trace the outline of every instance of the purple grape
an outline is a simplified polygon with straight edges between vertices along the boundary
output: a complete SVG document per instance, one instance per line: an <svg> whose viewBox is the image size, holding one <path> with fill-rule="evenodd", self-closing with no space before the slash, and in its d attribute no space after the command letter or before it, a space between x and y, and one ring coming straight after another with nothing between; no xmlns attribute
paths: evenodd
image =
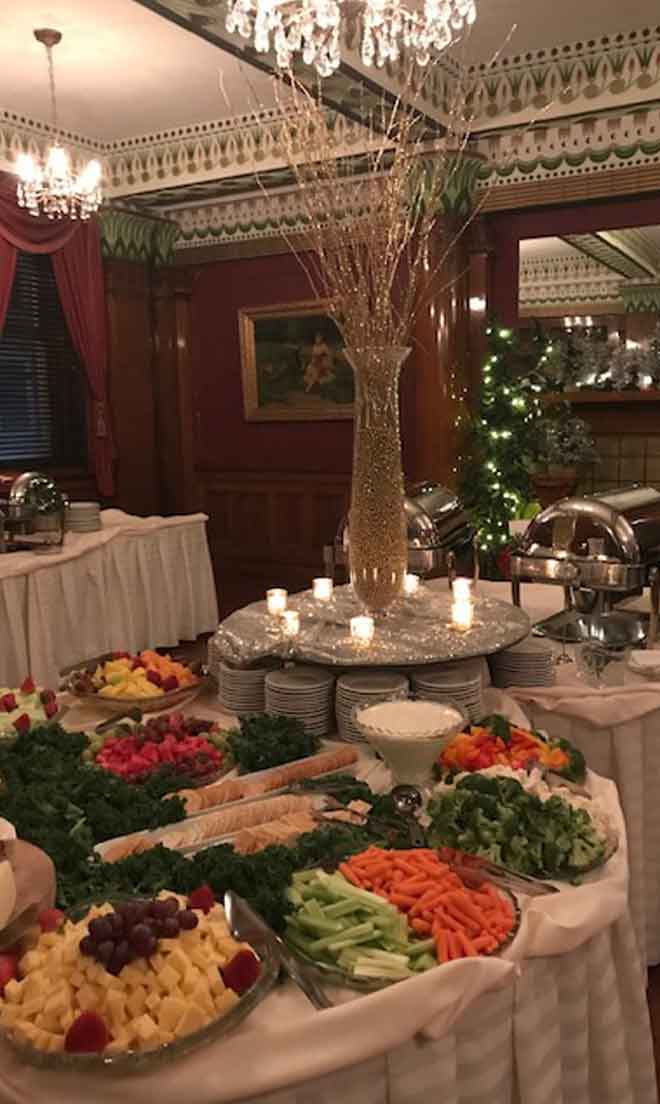
<svg viewBox="0 0 660 1104"><path fill-rule="evenodd" d="M121 938L124 932L124 922L122 917L118 913L113 913L107 918L110 925L110 937Z"/></svg>
<svg viewBox="0 0 660 1104"><path fill-rule="evenodd" d="M119 905L116 911L123 919L124 925L127 929L133 926L138 920L139 906L137 902L130 901Z"/></svg>
<svg viewBox="0 0 660 1104"><path fill-rule="evenodd" d="M130 934L130 944L139 956L147 955L152 944L156 943L155 937L149 927L145 924L136 924L133 928Z"/></svg>
<svg viewBox="0 0 660 1104"><path fill-rule="evenodd" d="M192 930L197 927L199 922L198 917L194 911L189 909L184 909L179 913L178 922L181 930Z"/></svg>
<svg viewBox="0 0 660 1104"><path fill-rule="evenodd" d="M92 920L88 925L89 935L95 943L100 943L112 938L113 934L112 915L109 917L98 917Z"/></svg>
<svg viewBox="0 0 660 1104"><path fill-rule="evenodd" d="M82 954L90 956L95 956L97 945L94 940L89 934L81 939L79 946L79 949Z"/></svg>
<svg viewBox="0 0 660 1104"><path fill-rule="evenodd" d="M163 937L168 938L176 938L180 932L180 925L177 917L167 917L162 923L162 929Z"/></svg>
<svg viewBox="0 0 660 1104"><path fill-rule="evenodd" d="M124 939L116 945L108 963L106 967L108 971L116 976L120 972L122 968L130 962L131 958L131 953L129 945Z"/></svg>
<svg viewBox="0 0 660 1104"><path fill-rule="evenodd" d="M166 900L154 900L150 906L150 915L159 921L166 918L169 914L169 909Z"/></svg>
<svg viewBox="0 0 660 1104"><path fill-rule="evenodd" d="M163 914L167 917L172 917L176 916L179 910L179 903L177 899L173 897L167 897L163 903Z"/></svg>
<svg viewBox="0 0 660 1104"><path fill-rule="evenodd" d="M115 945L112 941L108 940L102 943L95 945L95 956L100 963L104 965L107 965L111 958L115 949Z"/></svg>

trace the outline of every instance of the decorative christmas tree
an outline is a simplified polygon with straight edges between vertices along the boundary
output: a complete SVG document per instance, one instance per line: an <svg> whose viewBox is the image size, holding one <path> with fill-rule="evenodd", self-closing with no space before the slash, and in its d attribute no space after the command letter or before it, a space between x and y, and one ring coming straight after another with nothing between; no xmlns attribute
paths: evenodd
<svg viewBox="0 0 660 1104"><path fill-rule="evenodd" d="M461 464L459 474L461 494L477 529L477 540L488 561L493 562L501 548L509 542L509 520L523 515L530 493L528 472L531 458L534 418L541 414L540 394L545 387L534 379L534 368L551 354L551 346L537 333L531 354L524 351L511 329L490 325L487 330L489 352L482 371L482 383L478 411L472 420L469 444L469 457Z"/></svg>

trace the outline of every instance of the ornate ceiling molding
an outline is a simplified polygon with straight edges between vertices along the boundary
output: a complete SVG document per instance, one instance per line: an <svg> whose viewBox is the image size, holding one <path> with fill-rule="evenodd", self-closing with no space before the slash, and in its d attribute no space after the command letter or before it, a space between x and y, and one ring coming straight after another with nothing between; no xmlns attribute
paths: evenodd
<svg viewBox="0 0 660 1104"><path fill-rule="evenodd" d="M644 279L649 276L648 270L642 267L614 242L602 237L599 233L587 233L564 236L565 241L588 257L622 277L635 280Z"/></svg>
<svg viewBox="0 0 660 1104"><path fill-rule="evenodd" d="M80 169L90 156L101 157L101 145L89 138L74 132L54 128L48 124L33 118L17 114L0 108L0 170L12 172L17 156L22 153L28 153L38 157L42 156L46 147L58 139L70 149L75 166Z"/></svg>
<svg viewBox="0 0 660 1104"><path fill-rule="evenodd" d="M660 284L657 280L644 283L627 284L622 287L621 292L626 312L660 314Z"/></svg>
<svg viewBox="0 0 660 1104"><path fill-rule="evenodd" d="M467 71L465 78L477 130L521 120L521 114L542 112L549 118L591 110L611 109L618 104L624 106L644 100L660 91L660 27L650 27L584 41L579 41L503 58L498 61L471 66Z"/></svg>
<svg viewBox="0 0 660 1104"><path fill-rule="evenodd" d="M521 258L519 300L521 308L545 307L563 304L605 303L615 305L621 310L621 301L619 291L622 282L621 277L597 261L582 255L576 251L574 255L552 254Z"/></svg>

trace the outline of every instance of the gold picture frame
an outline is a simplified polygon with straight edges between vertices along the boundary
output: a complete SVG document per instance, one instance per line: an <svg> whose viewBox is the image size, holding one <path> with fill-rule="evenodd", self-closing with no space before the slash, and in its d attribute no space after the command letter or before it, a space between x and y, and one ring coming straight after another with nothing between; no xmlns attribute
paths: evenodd
<svg viewBox="0 0 660 1104"><path fill-rule="evenodd" d="M323 299L239 310L239 325L244 409L246 421L307 421L349 419L353 417L354 394L352 369L345 355L343 343L336 325L327 312L327 304Z"/></svg>

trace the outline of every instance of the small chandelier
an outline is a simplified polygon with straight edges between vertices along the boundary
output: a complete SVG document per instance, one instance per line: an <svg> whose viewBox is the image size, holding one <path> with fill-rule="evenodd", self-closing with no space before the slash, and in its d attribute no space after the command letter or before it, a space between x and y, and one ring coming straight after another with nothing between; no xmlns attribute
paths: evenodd
<svg viewBox="0 0 660 1104"><path fill-rule="evenodd" d="M274 48L278 67L288 69L298 54L307 66L314 66L320 77L329 77L339 67L342 8L346 9L350 0L230 0L225 29L253 41L254 48L262 53ZM433 55L447 48L476 18L475 0L425 0L414 8L407 8L398 0L358 0L361 34L361 58L366 66L383 66L397 61L403 49L411 51L418 65L426 66Z"/></svg>
<svg viewBox="0 0 660 1104"><path fill-rule="evenodd" d="M76 176L73 171L69 154L57 141L49 149L43 162L29 154L20 154L16 161L16 171L18 176L17 203L34 216L45 215L50 219L68 218L85 220L100 206L102 199L100 186L101 166L97 160L90 160ZM51 119L53 130L57 132L57 107L52 50L60 41L63 35L57 30L44 28L34 30L34 38L45 47L47 55L51 106Z"/></svg>

